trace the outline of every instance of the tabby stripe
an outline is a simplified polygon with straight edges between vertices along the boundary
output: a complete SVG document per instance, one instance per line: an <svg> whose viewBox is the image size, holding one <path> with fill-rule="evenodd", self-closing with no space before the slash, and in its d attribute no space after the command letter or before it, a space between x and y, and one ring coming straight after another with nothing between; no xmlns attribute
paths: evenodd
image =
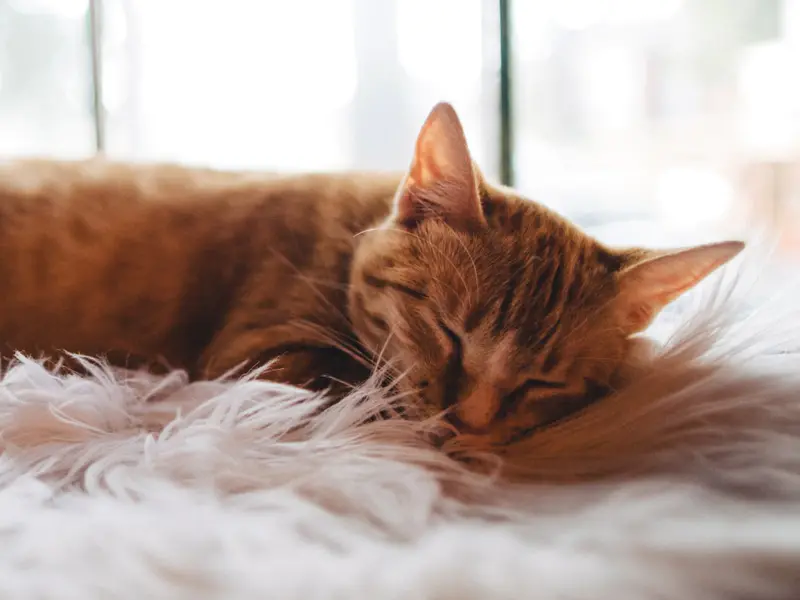
<svg viewBox="0 0 800 600"><path fill-rule="evenodd" d="M370 312L365 309L363 309L364 314L372 325L376 328L382 331L387 332L389 331L389 325L384 319L377 315Z"/></svg>
<svg viewBox="0 0 800 600"><path fill-rule="evenodd" d="M555 347L553 347L545 358L542 363L542 373L546 374L552 371L556 367L560 360L560 356Z"/></svg>
<svg viewBox="0 0 800 600"><path fill-rule="evenodd" d="M560 318L553 318L550 324L540 337L536 340L535 345L541 348L545 347L552 338L557 330L560 323Z"/></svg>
<svg viewBox="0 0 800 600"><path fill-rule="evenodd" d="M385 320L378 315L373 313L366 309L363 292L359 291L354 295L353 302L355 310L364 315L368 322L372 323L372 326L382 331L388 331L389 327Z"/></svg>
<svg viewBox="0 0 800 600"><path fill-rule="evenodd" d="M555 274L552 268L545 266L542 269L533 287L534 293L544 295L543 291L548 291L552 293L554 279ZM546 255L542 255L541 261L545 262L552 259ZM547 301L548 305L550 301L550 296L548 294ZM532 309L534 308L532 302L528 306Z"/></svg>
<svg viewBox="0 0 800 600"><path fill-rule="evenodd" d="M419 300L423 300L427 297L424 293L399 283L386 280L370 275L365 275L364 282L372 287L380 289L389 288Z"/></svg>
<svg viewBox="0 0 800 600"><path fill-rule="evenodd" d="M563 265L557 263L550 286L550 290L545 309L545 314L549 314L555 311L557 304L562 297L564 278L564 270Z"/></svg>
<svg viewBox="0 0 800 600"><path fill-rule="evenodd" d="M504 329L510 308L518 287L522 269L520 264L514 264L512 267L512 274L510 279L507 284L507 288L501 303L497 316L493 325L493 332L495 336L499 335Z"/></svg>
<svg viewBox="0 0 800 600"><path fill-rule="evenodd" d="M478 307L471 311L467 317L464 324L464 329L465 333L469 333L475 330L483 321L487 316L490 311L495 305L488 303L481 303Z"/></svg>
<svg viewBox="0 0 800 600"><path fill-rule="evenodd" d="M582 396L563 398L559 398L553 406L554 410L552 415L548 418L534 426L521 430L510 436L508 443L516 443L540 431L561 423L578 415L594 404L598 403L611 392L609 388L587 380L587 390Z"/></svg>

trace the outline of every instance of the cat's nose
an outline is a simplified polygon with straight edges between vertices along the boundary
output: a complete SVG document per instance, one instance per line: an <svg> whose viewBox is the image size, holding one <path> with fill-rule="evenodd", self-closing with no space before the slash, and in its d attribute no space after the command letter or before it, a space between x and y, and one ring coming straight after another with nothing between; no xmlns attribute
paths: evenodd
<svg viewBox="0 0 800 600"><path fill-rule="evenodd" d="M495 421L500 408L501 395L495 387L487 384L478 384L467 396L459 400L451 411L450 421L461 431L472 433L482 433L487 431Z"/></svg>

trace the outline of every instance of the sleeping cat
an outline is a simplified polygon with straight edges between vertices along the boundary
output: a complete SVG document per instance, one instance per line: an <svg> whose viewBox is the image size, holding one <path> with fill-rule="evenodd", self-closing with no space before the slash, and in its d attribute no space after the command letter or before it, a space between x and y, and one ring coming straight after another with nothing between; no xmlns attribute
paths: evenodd
<svg viewBox="0 0 800 600"><path fill-rule="evenodd" d="M442 103L433 109L419 133L410 169L405 176L353 174L278 177L165 166L117 164L98 159L81 162L25 161L9 164L0 171L0 337L6 358L15 350L30 354L66 351L105 356L114 363L131 366L160 361L203 378L217 378L244 364L255 365L275 358L269 378L317 389L338 381L356 383L366 378L378 357L400 373L399 385L418 394L430 414L442 411L457 428L497 445L519 438L607 390L618 372L633 359L632 340L664 306L742 250L741 242L727 242L670 252L605 247L556 214L508 189L487 183L470 157L462 127L451 105Z"/></svg>

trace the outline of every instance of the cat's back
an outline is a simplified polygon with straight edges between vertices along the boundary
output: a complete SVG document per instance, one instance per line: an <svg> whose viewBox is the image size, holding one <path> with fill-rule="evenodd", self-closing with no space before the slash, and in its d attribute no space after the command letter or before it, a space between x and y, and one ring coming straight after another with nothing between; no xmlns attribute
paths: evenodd
<svg viewBox="0 0 800 600"><path fill-rule="evenodd" d="M269 252L306 256L313 253L313 246L328 237L346 237L369 225L386 209L396 178L356 174L279 176L260 173L230 172L157 164L127 164L95 159L83 161L22 160L0 165L0 308L0 337L6 348L26 350L54 346L74 348L84 352L100 352L110 345L135 345L147 353L212 328L243 281ZM181 354L181 348L166 348L166 354Z"/></svg>
<svg viewBox="0 0 800 600"><path fill-rule="evenodd" d="M115 162L98 158L78 161L26 159L0 163L0 228L33 225L39 229L39 218L46 217L57 220L68 216L74 221L103 221L100 230L119 224L128 226L127 218L148 213L215 211L234 217L243 210L261 210L279 216L296 207L308 215L309 209L329 219L347 216L358 219L359 210L369 214L385 211L392 193L398 184L399 175L391 173L322 173L289 175L260 172L230 171L165 164Z"/></svg>
<svg viewBox="0 0 800 600"><path fill-rule="evenodd" d="M52 255L78 257L88 266L124 258L132 260L146 249L172 254L172 250L185 249L223 239L243 245L281 242L284 237L296 243L300 232L311 232L318 238L357 232L387 213L399 178L392 174L353 173L280 175L260 172L223 171L166 164L135 164L95 159L80 161L23 160L3 164L0 169L0 247L6 254L4 259Z"/></svg>

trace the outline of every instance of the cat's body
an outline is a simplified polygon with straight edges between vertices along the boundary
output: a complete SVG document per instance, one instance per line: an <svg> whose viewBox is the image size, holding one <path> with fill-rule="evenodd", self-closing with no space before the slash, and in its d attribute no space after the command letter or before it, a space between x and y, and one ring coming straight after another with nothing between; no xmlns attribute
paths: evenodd
<svg viewBox="0 0 800 600"><path fill-rule="evenodd" d="M105 355L125 365L156 361L187 370L195 376L218 376L245 360L261 362L284 353L315 355L329 363L326 374L352 380L364 370L358 362L322 349L331 347L330 338L357 346L347 314L347 287L357 234L387 218L402 175L347 174L280 176L212 171L167 165L134 165L92 160L79 162L21 161L0 169L0 333L5 355L14 351L35 354L63 350L91 355ZM306 377L283 373L290 382L301 383ZM237 349L245 341L250 342L244 354ZM282 368L273 373L281 379Z"/></svg>
<svg viewBox="0 0 800 600"><path fill-rule="evenodd" d="M610 389L620 371L632 361L633 335L646 327L662 307L740 251L741 243L729 242L670 253L607 248L549 210L505 188L489 185L472 162L460 123L451 106L437 105L420 131L411 168L406 175L343 174L282 177L217 172L171 166L121 165L98 160L77 163L23 162L0 169L0 337L5 357L15 350L31 354L65 351L104 356L124 365L158 362L186 369L196 377L218 377L237 367L276 359L266 377L316 388L364 379L379 356L400 376L399 385L419 396L425 414L445 413L460 432L492 445L503 444L571 412Z"/></svg>

